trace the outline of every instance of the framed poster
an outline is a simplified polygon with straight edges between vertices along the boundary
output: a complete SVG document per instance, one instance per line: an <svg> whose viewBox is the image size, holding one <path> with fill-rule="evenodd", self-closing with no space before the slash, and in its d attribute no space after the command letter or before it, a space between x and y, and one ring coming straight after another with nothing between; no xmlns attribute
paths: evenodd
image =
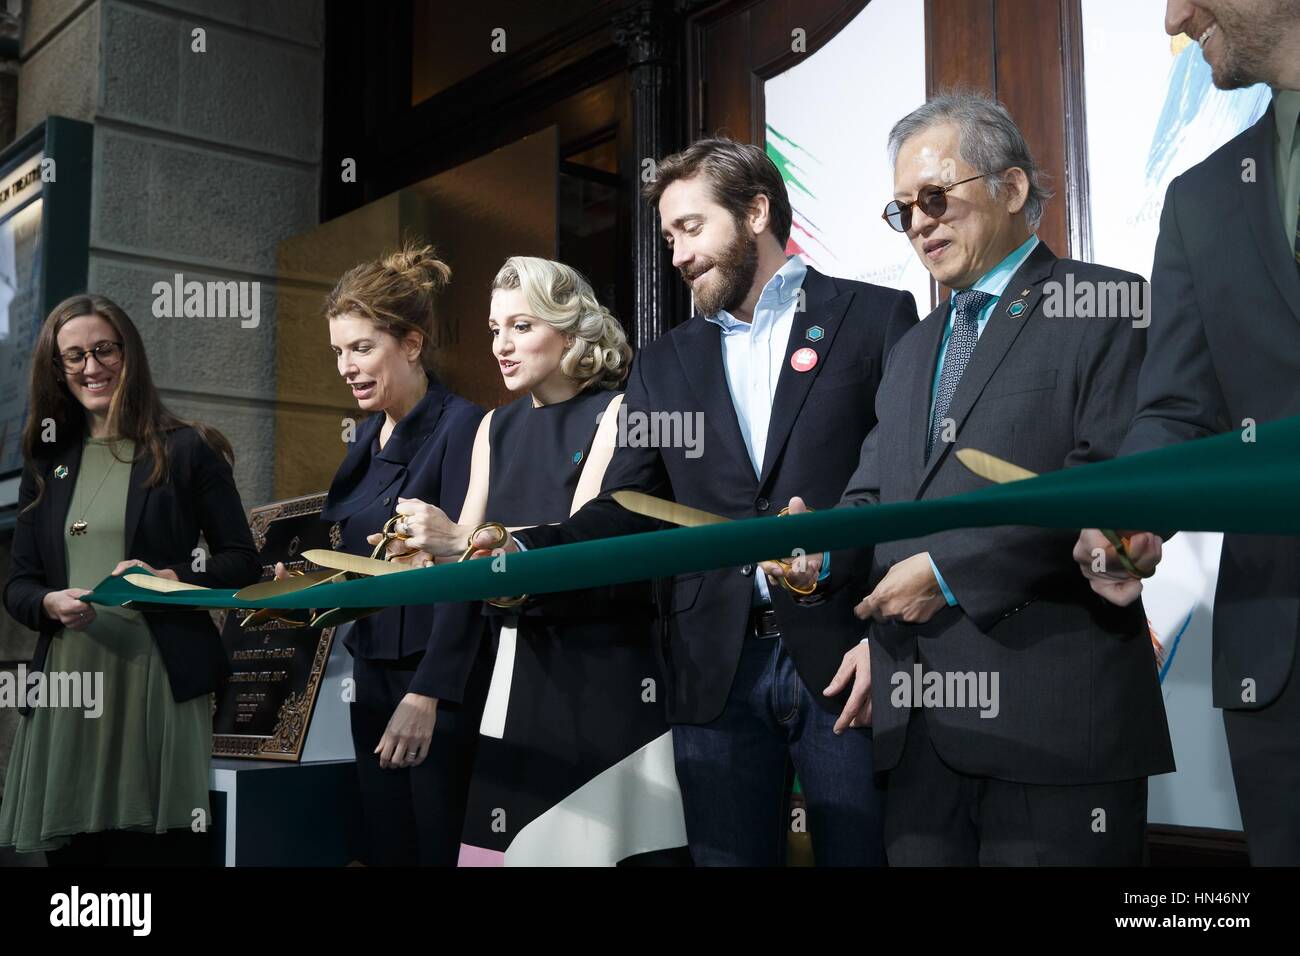
<svg viewBox="0 0 1300 956"><path fill-rule="evenodd" d="M53 306L71 294L84 291L87 278L92 125L59 117L50 117L0 153L0 533L13 528L22 464L21 438L27 412L27 396L32 351L41 325Z"/></svg>

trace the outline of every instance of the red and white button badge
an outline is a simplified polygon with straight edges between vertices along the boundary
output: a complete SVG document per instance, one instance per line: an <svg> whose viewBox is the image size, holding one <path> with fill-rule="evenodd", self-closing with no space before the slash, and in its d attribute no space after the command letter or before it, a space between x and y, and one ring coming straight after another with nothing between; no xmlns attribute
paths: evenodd
<svg viewBox="0 0 1300 956"><path fill-rule="evenodd" d="M813 349L808 347L804 347L797 350L791 357L790 363L792 368L798 372L806 372L815 367L818 361L818 353Z"/></svg>

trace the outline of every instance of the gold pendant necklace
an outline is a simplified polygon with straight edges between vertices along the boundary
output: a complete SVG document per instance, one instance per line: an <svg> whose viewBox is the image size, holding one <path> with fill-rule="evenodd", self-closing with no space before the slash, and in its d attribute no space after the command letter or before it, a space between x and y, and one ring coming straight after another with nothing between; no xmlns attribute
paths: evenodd
<svg viewBox="0 0 1300 956"><path fill-rule="evenodd" d="M87 532L88 526L85 516L93 505L108 476L112 471L115 465L120 463L110 448L110 454L112 458L88 504L82 510L82 517L74 521L69 528L70 537L83 535Z"/></svg>

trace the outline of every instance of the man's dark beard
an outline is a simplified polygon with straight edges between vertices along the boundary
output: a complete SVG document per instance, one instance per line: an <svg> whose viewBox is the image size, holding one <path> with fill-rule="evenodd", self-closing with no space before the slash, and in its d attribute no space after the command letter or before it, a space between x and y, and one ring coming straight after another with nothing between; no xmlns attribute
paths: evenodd
<svg viewBox="0 0 1300 956"><path fill-rule="evenodd" d="M1223 58L1220 68L1213 77L1214 85L1223 90L1241 89L1258 83L1274 81L1268 76L1270 61L1275 51L1276 39L1291 27L1300 13L1300 3L1295 0L1276 0L1270 6L1253 15L1242 15L1233 10L1225 11L1226 16L1215 14L1224 45Z"/></svg>
<svg viewBox="0 0 1300 956"><path fill-rule="evenodd" d="M712 289L692 288L696 307L703 315L712 316L723 310L732 312L743 303L753 283L758 263L758 252L756 239L741 223L736 223L736 239L712 262Z"/></svg>

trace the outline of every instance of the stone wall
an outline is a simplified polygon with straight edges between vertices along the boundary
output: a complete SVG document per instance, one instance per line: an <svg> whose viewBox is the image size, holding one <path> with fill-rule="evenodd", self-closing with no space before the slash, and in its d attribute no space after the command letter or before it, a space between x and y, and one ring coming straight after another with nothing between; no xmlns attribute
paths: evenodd
<svg viewBox="0 0 1300 956"><path fill-rule="evenodd" d="M156 383L173 412L217 426L231 440L236 452L236 477L246 508L265 502L273 496L276 405L276 248L281 240L317 226L322 118L323 0L28 0L23 9L15 135L19 136L50 115L72 117L95 125L88 285L118 302L141 328ZM259 283L259 324L245 329L238 318L156 318L153 285L179 273L187 280ZM0 613L0 661L29 657L34 637ZM0 782L17 715L0 709ZM0 534L0 575L8 575L9 542ZM196 51L195 30L202 30L203 52Z"/></svg>

